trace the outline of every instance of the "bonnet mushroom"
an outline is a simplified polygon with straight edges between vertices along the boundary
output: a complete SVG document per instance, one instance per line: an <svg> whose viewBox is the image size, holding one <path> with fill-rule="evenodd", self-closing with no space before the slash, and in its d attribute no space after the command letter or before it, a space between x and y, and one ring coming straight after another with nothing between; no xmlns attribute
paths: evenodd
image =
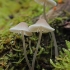
<svg viewBox="0 0 70 70"><path fill-rule="evenodd" d="M54 31L54 29L47 23L45 19L41 19L41 17L36 23L30 26L29 27L29 31L32 32L39 32L39 37L37 45L36 50L33 57L32 64L32 69L30 70L34 70L35 61L38 50L38 46L39 47L42 34L42 33L46 33Z"/></svg>
<svg viewBox="0 0 70 70"><path fill-rule="evenodd" d="M50 7L54 7L58 4L53 0L35 0L36 2L42 5L43 5L43 11L44 17L47 21L46 16L46 12L45 8L46 6L52 8ZM53 10L54 10L54 9L53 8Z"/></svg>
<svg viewBox="0 0 70 70"><path fill-rule="evenodd" d="M10 27L10 31L16 33L20 33L22 36L23 43L24 55L25 58L28 66L30 70L31 70L31 67L27 56L26 51L25 42L24 35L29 36L33 35L32 34L30 31L29 33L28 26L25 22L22 22L17 25L11 28Z"/></svg>
<svg viewBox="0 0 70 70"><path fill-rule="evenodd" d="M36 2L42 5L46 4L44 5L46 6L56 6L56 2L53 0L35 0Z"/></svg>
<svg viewBox="0 0 70 70"><path fill-rule="evenodd" d="M63 2L63 0L58 0L58 4L62 4Z"/></svg>

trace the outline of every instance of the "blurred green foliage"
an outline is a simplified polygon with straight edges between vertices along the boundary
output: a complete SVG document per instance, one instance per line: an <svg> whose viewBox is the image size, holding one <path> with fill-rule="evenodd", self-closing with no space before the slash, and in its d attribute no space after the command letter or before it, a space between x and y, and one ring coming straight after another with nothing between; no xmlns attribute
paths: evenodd
<svg viewBox="0 0 70 70"><path fill-rule="evenodd" d="M18 24L18 23L23 21L28 22L29 25L32 24L33 18L38 16L43 13L41 12L43 11L42 8L43 7L39 5L35 2L34 1L34 0L0 0L0 33L3 33L4 30L7 31L5 30L12 26L16 24ZM3 31L2 32L2 30L3 30Z"/></svg>
<svg viewBox="0 0 70 70"><path fill-rule="evenodd" d="M37 17L43 13L43 7L35 2L34 0L0 0L0 34L4 32L2 31L5 31L11 27L12 26L19 23L20 22L24 21L28 23L30 25L35 22L32 21L35 21L35 17ZM48 10L48 8L45 9ZM54 0L56 1L58 0Z"/></svg>

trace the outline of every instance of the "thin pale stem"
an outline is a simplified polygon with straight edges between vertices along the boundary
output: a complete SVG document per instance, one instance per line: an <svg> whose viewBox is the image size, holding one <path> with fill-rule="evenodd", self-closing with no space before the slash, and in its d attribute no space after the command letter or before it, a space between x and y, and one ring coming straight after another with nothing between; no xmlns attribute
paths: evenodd
<svg viewBox="0 0 70 70"><path fill-rule="evenodd" d="M33 57L32 64L32 69L30 70L34 70L35 60L37 55L38 49L40 45L41 38L42 34L42 32L40 32L38 42L36 48L36 50Z"/></svg>
<svg viewBox="0 0 70 70"><path fill-rule="evenodd" d="M45 20L47 21L46 16L46 12L45 3L44 1L43 10L43 15Z"/></svg>
<svg viewBox="0 0 70 70"><path fill-rule="evenodd" d="M31 48L31 40L29 40L29 46L30 52L32 55L33 52Z"/></svg>
<svg viewBox="0 0 70 70"><path fill-rule="evenodd" d="M58 57L58 47L56 41L55 35L54 32L51 32L52 38L54 42L55 52L55 57Z"/></svg>
<svg viewBox="0 0 70 70"><path fill-rule="evenodd" d="M29 70L31 70L31 67L26 53L25 41L24 36L24 32L22 30L22 34L23 46L24 52L24 56L26 60L26 62L29 68Z"/></svg>
<svg viewBox="0 0 70 70"><path fill-rule="evenodd" d="M54 32L51 32L52 38L54 42L55 50L55 57L58 57L58 50L56 41ZM43 7L44 11L43 9L44 13L44 17L47 22L46 15L45 5L45 1L44 3L44 9Z"/></svg>

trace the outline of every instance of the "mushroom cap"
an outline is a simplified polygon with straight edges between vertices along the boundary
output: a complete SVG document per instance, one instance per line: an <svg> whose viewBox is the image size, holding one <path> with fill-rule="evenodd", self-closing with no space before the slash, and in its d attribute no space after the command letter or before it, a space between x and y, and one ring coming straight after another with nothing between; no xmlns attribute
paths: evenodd
<svg viewBox="0 0 70 70"><path fill-rule="evenodd" d="M52 7L56 6L58 4L53 0L35 0L36 2L42 5L44 5L45 2L45 5L49 7L49 6Z"/></svg>
<svg viewBox="0 0 70 70"><path fill-rule="evenodd" d="M29 33L28 26L25 22L22 22L20 23L15 26L11 28L10 29L11 32L17 33L21 34L22 31L24 31L24 35L29 36L33 35L32 34L30 31Z"/></svg>
<svg viewBox="0 0 70 70"><path fill-rule="evenodd" d="M47 23L45 19L40 18L36 23L30 26L29 27L29 31L32 32L40 32L43 31L41 32L46 33L54 31L56 29L54 29Z"/></svg>

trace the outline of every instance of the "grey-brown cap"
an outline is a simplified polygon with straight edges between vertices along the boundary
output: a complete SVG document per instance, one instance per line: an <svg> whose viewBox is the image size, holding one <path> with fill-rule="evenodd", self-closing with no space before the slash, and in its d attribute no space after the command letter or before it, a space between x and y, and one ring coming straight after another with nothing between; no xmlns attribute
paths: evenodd
<svg viewBox="0 0 70 70"><path fill-rule="evenodd" d="M11 32L17 33L21 34L22 31L24 31L24 35L29 36L33 35L31 34L33 33L29 32L27 23L23 22L20 23L15 26L11 28L10 29Z"/></svg>
<svg viewBox="0 0 70 70"><path fill-rule="evenodd" d="M36 23L30 26L29 27L29 31L32 32L38 32L42 31L44 33L51 32L55 30L55 29L50 26L46 21L45 19L40 18Z"/></svg>
<svg viewBox="0 0 70 70"><path fill-rule="evenodd" d="M42 5L44 5L44 1L45 3L45 5L49 7L49 6L53 7L57 5L57 3L53 0L35 0L36 2Z"/></svg>

